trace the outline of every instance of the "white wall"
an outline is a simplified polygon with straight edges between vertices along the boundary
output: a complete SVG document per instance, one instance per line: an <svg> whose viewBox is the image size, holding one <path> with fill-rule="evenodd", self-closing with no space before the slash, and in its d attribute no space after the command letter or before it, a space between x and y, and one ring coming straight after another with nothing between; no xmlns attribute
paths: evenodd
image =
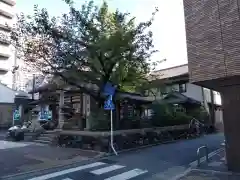
<svg viewBox="0 0 240 180"><path fill-rule="evenodd" d="M0 85L0 103L14 103L15 93L15 91L1 84Z"/></svg>
<svg viewBox="0 0 240 180"><path fill-rule="evenodd" d="M188 83L187 84L187 92L183 93L181 93L189 97L199 101L202 102L204 101L203 96L202 87L200 86ZM214 104L219 105L223 104L221 102L221 96L219 92L213 91L214 100ZM206 102L211 103L211 98L210 89L204 88L203 87L204 91L204 94Z"/></svg>
<svg viewBox="0 0 240 180"><path fill-rule="evenodd" d="M201 87L193 84L188 83L186 84L187 88L187 91L185 93L181 93L184 95L191 98L201 102L203 102L202 89Z"/></svg>

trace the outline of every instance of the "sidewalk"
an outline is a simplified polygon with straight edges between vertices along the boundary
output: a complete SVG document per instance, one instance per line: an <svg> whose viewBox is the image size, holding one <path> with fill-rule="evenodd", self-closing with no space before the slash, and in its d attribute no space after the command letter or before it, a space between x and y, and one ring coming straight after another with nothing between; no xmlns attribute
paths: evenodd
<svg viewBox="0 0 240 180"><path fill-rule="evenodd" d="M180 178L178 180L221 180L239 180L240 178L240 174L236 174L228 171L226 165L225 166L224 149L209 159L209 163L205 162L201 163L200 166L192 169Z"/></svg>
<svg viewBox="0 0 240 180"><path fill-rule="evenodd" d="M8 142L2 141L5 145L5 149L0 149L1 156L0 157L0 177L9 175L14 174L37 170L40 170L54 167L73 163L78 162L96 157L100 157L102 154L98 152L91 151L87 151L76 149L53 147L46 145L42 145L34 143L30 143Z"/></svg>

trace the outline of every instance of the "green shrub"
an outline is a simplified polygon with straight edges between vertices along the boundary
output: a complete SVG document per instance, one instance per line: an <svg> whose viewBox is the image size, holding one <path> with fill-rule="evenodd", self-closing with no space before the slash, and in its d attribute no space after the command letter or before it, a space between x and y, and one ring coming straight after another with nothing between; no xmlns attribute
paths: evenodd
<svg viewBox="0 0 240 180"><path fill-rule="evenodd" d="M89 119L90 125L90 130L95 131L101 131L110 130L110 119L109 115L107 111L103 111L105 110L99 108L99 109L95 111L90 113Z"/></svg>
<svg viewBox="0 0 240 180"><path fill-rule="evenodd" d="M192 116L190 116L183 112L176 112L175 113L174 108L172 105L164 104L158 104L156 103L152 105L153 114L152 117L152 125L155 126L161 126L159 127L169 126L180 125L189 124L192 118Z"/></svg>
<svg viewBox="0 0 240 180"><path fill-rule="evenodd" d="M209 121L209 115L205 108L202 106L197 108L196 108L190 111L189 114L191 116L204 123L208 123Z"/></svg>
<svg viewBox="0 0 240 180"><path fill-rule="evenodd" d="M151 108L153 112L152 119L151 117L152 125L155 126L167 126L167 125L173 118L173 111L172 107L166 104L162 104L154 103Z"/></svg>
<svg viewBox="0 0 240 180"><path fill-rule="evenodd" d="M174 123L172 124L176 125L180 125L189 124L193 117L186 114L187 113L181 112L176 112L174 116L174 120L173 118Z"/></svg>

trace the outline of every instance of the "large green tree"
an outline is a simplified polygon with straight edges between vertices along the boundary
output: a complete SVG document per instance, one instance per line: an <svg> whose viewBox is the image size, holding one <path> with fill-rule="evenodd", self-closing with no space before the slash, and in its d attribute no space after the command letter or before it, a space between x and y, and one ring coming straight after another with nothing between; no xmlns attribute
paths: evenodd
<svg viewBox="0 0 240 180"><path fill-rule="evenodd" d="M64 0L69 6L69 12L59 17L50 18L46 9L40 9L35 5L34 10L35 14L31 16L22 14L18 16L18 20L16 25L12 32L11 38L13 43L17 48L18 52L29 66L33 66L43 73L52 74L56 77L60 77L65 83L76 87L96 99L100 99L102 89L106 82L112 82L120 90L135 91L140 86L147 83L147 77L151 68L157 63L151 61L151 55L155 52L153 44L152 33L149 29L153 21L153 18L157 10L152 14L152 18L148 22L135 23L135 18L131 17L129 13L122 13L118 11L113 12L109 10L107 3L105 1L100 7L96 7L92 1L85 3L78 11L71 0ZM95 84L98 89L94 92L90 90L86 84Z"/></svg>

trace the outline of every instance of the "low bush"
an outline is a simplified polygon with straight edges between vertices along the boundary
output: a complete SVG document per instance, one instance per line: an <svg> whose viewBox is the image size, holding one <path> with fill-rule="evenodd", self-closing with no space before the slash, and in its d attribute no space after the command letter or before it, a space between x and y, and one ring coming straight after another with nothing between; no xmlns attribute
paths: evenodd
<svg viewBox="0 0 240 180"><path fill-rule="evenodd" d="M114 135L114 145L117 150L121 150L140 147L146 145L162 143L172 141L176 139L183 139L187 138L188 126L176 126L176 128L169 127L170 128L162 129L148 129L146 132L142 131L136 132L134 133L124 132L120 134ZM61 134L55 137L54 141L55 145L66 147L86 149L88 150L92 150L104 152L111 152L110 140L110 136L95 136L73 135L65 135Z"/></svg>
<svg viewBox="0 0 240 180"><path fill-rule="evenodd" d="M102 109L99 109L94 112L91 112L89 118L88 116L91 125L90 130L93 131L105 131L110 130L110 118L107 112Z"/></svg>
<svg viewBox="0 0 240 180"><path fill-rule="evenodd" d="M173 106L165 104L159 104L155 103L157 104L153 104L152 108L153 112L152 119L151 118L153 127L154 126L158 126L162 127L169 126L180 125L189 124L192 118L192 116L190 116L183 112L175 112Z"/></svg>
<svg viewBox="0 0 240 180"><path fill-rule="evenodd" d="M205 124L209 124L209 119L210 121L209 115L205 108L202 106L200 107L195 108L190 111L189 112L188 114L193 117L197 119Z"/></svg>
<svg viewBox="0 0 240 180"><path fill-rule="evenodd" d="M189 124L193 117L186 114L187 113L181 112L175 112L172 124L169 125L178 125Z"/></svg>

